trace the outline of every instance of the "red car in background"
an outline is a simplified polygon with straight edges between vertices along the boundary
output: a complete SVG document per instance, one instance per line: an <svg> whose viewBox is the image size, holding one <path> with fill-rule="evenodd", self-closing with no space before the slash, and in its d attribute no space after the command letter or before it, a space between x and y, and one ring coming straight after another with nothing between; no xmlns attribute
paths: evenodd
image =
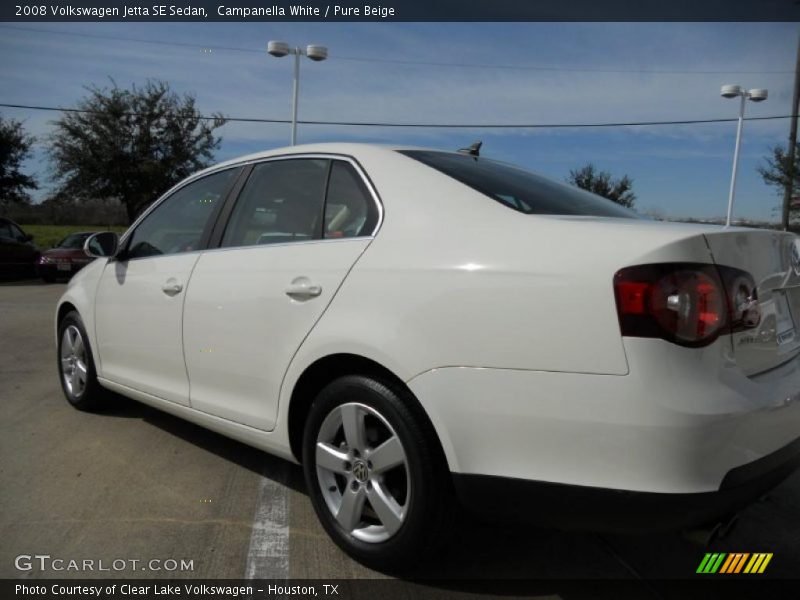
<svg viewBox="0 0 800 600"><path fill-rule="evenodd" d="M79 232L68 235L51 249L42 252L38 262L38 273L43 280L49 283L63 277L68 279L86 265L93 260L84 253L83 249L86 239L95 232Z"/></svg>

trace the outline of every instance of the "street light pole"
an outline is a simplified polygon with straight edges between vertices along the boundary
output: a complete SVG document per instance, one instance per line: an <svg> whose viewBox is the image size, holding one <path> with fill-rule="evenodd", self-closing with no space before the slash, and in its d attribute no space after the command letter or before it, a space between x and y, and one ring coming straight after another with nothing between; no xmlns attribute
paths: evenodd
<svg viewBox="0 0 800 600"><path fill-rule="evenodd" d="M792 102L792 114L790 128L788 152L787 151L788 163L788 175L784 192L782 211L782 225L783 229L788 231L790 210L792 200L795 174L795 160L797 140L798 105L800 104L800 37L798 43L793 97Z"/></svg>
<svg viewBox="0 0 800 600"><path fill-rule="evenodd" d="M738 163L744 117L746 96L742 93L741 98L734 154L729 194L726 221L725 227L730 227L731 223L736 183L738 168Z"/></svg>
<svg viewBox="0 0 800 600"><path fill-rule="evenodd" d="M299 47L294 49L294 65L293 88L292 113L291 146L296 145L297 127L297 116L299 91L300 61L301 51Z"/></svg>
<svg viewBox="0 0 800 600"><path fill-rule="evenodd" d="M299 95L300 57L305 55L310 59L314 61L322 61L326 59L328 55L328 51L326 47L318 45L308 45L305 50L300 47L290 47L287 43L279 41L269 41L267 47L268 53L273 56L280 58L289 55L294 55L293 84L292 109L291 144L292 146L296 145L297 133L297 119Z"/></svg>
<svg viewBox="0 0 800 600"><path fill-rule="evenodd" d="M764 89L756 89L744 90L740 85L724 85L721 89L721 96L725 98L740 98L740 105L734 154L725 227L730 227L731 224L736 183L740 148L745 110L745 104L748 99L754 102L759 102L767 99L768 95L768 90Z"/></svg>

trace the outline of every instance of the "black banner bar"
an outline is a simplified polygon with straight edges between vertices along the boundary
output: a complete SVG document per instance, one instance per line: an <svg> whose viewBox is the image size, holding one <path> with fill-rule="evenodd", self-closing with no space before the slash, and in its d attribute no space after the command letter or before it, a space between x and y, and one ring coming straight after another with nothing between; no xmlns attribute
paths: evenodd
<svg viewBox="0 0 800 600"><path fill-rule="evenodd" d="M240 600L269 600L279 598L290 598L298 600L446 600L477 600L482 596L508 599L544 597L609 599L646 598L678 599L683 600L719 598L729 600L740 598L796 599L797 580L778 580L749 575L730 576L699 575L691 579L675 580L557 580L426 580L412 581L399 579L365 580L164 580L81 579L3 580L0 584L0 597L5 600L31 598L42 600L83 600L92 599L115 600Z"/></svg>
<svg viewBox="0 0 800 600"><path fill-rule="evenodd" d="M642 21L676 22L691 21L800 21L800 4L795 0L379 0L339 0L335 2L314 0L291 2L276 0L153 0L131 0L121 3L99 0L50 0L36 1L18 0L0 5L0 21L35 22L79 21L200 21L345 22L420 22L424 21L453 22L516 22L557 21L561 22Z"/></svg>

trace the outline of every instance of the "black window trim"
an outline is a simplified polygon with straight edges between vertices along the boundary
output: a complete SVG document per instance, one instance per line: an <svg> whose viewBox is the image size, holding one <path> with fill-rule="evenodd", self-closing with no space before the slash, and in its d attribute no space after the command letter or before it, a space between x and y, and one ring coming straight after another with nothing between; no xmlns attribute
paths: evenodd
<svg viewBox="0 0 800 600"><path fill-rule="evenodd" d="M334 162L333 158L327 161L327 171L325 179L325 183L323 197L323 201L321 207L319 223L315 235L315 240L321 240L325 239L324 235L325 219L327 209L331 178L333 170Z"/></svg>
<svg viewBox="0 0 800 600"><path fill-rule="evenodd" d="M336 153L310 152L308 153L290 153L252 159L239 164L245 167L238 180L242 183L229 193L222 208L219 213L206 250L220 251L235 250L247 248L278 246L302 244L340 242L375 237L382 226L384 215L384 206L371 180L361 165L353 156ZM294 160L296 159L322 159L328 161L325 189L322 205L323 217L327 201L328 188L333 162L337 160L349 163L353 167L363 184L377 211L377 221L371 233L345 238L322 238L322 223L315 234L314 239L265 245L222 246L222 240L225 230L229 224L232 213L240 197L247 180L255 166L263 163L282 160Z"/></svg>

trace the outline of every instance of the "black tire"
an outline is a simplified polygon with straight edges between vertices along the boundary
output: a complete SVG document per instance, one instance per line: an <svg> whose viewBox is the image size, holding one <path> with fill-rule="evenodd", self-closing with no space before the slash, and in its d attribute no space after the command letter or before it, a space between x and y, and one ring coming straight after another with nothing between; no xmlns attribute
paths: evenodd
<svg viewBox="0 0 800 600"><path fill-rule="evenodd" d="M369 567L386 572L402 573L412 569L444 546L449 538L456 509L450 472L434 429L423 409L407 388L393 381L351 374L335 380L322 390L312 404L305 426L303 441L303 465L306 483L315 511L327 532L337 545L354 558ZM332 430L328 423L342 423L336 419L346 410L353 410L353 404L366 407L365 428L366 447L363 456L355 455L354 463L344 462L347 473L334 475L332 471L322 471L325 475L317 475L317 442L319 437ZM345 490L364 488L366 512L351 532L337 521L327 502L344 497ZM404 515L398 529L390 533L368 499L379 491L393 489L401 491L404 502L398 504ZM376 475L369 455L386 440L379 437L381 430L401 441L404 463L383 474ZM371 522L374 527L383 528L388 539L363 540L365 529ZM353 453L344 437L343 425L334 425L342 439L338 444L331 439L331 447ZM356 482L356 472L362 474L366 463L369 467L368 481ZM324 497L320 477L336 477L335 483L329 478Z"/></svg>
<svg viewBox="0 0 800 600"><path fill-rule="evenodd" d="M57 358L59 381L67 401L78 410L89 411L98 410L104 403L106 392L97 381L96 372L88 337L79 314L75 311L70 311L60 322L58 328L58 339ZM64 347L68 343L64 333L70 330L70 338L77 329L84 352L70 353L70 346ZM70 373L77 369L82 372L78 363L82 363L85 368L82 386L67 382L71 380Z"/></svg>

